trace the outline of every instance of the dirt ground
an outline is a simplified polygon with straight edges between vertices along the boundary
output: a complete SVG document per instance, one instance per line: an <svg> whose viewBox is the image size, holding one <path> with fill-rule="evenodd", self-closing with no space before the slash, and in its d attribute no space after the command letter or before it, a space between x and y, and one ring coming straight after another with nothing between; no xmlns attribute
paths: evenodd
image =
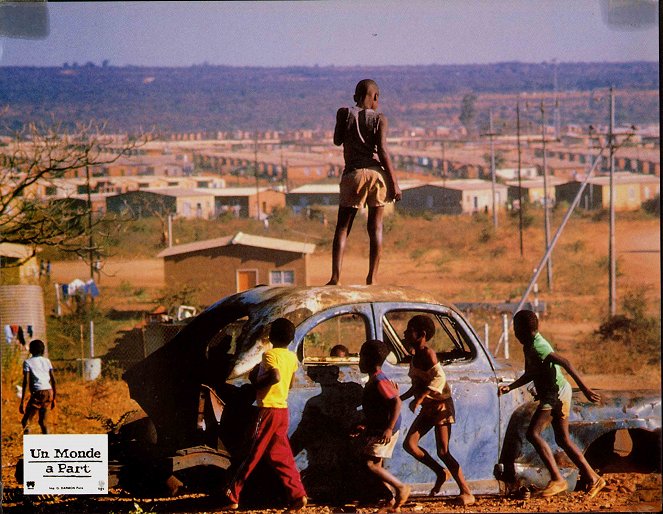
<svg viewBox="0 0 663 514"><path fill-rule="evenodd" d="M631 285L642 285L656 290L660 294L661 275L660 264L660 226L647 221L616 225L616 237L617 257L620 267L620 280ZM163 260L159 259L140 259L128 260L110 259L104 266L99 284L118 288L123 283L149 288L164 288ZM380 265L380 278L385 282L422 288L436 293L440 286L423 274L407 253L403 252L383 258ZM364 284L368 261L364 251L354 239L350 239L343 265L343 282L347 284ZM82 261L53 262L52 271L52 281L66 283L75 279L89 277L89 267ZM309 284L325 284L329 278L330 268L330 252L317 252L311 255L309 274ZM607 237L597 233L595 238L591 238L591 246L587 249L588 253L607 253ZM445 290L456 291L455 282L461 282L463 277L445 277Z"/></svg>
<svg viewBox="0 0 663 514"><path fill-rule="evenodd" d="M470 512L661 512L661 474L605 474L608 486L594 498L589 500L583 492L566 493L550 498L536 498L522 499L494 496L479 496L475 504L464 508L453 505L453 497L432 498L426 497L412 497L401 509L405 513ZM209 496L201 494L185 495L173 498L149 499L135 498L113 490L108 496L86 497L24 497L21 490L5 491L4 510L8 513L38 512L44 514L58 514L65 512L73 514L104 513L206 513L219 511L221 505ZM367 514L377 512L374 506L350 504L336 506L310 504L301 513L306 514L350 513ZM259 510L241 509L248 514L273 514L284 510L271 508Z"/></svg>

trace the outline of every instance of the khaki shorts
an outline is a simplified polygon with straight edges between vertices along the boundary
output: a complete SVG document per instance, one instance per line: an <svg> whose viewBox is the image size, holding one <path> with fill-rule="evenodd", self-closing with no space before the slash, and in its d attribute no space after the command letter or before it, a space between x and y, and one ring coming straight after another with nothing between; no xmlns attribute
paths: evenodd
<svg viewBox="0 0 663 514"><path fill-rule="evenodd" d="M568 382L558 391L558 398L554 400L546 399L541 399L538 410L551 410L553 418L568 419L570 412L572 397L572 388Z"/></svg>
<svg viewBox="0 0 663 514"><path fill-rule="evenodd" d="M339 207L362 208L366 206L371 207L378 207L386 205L387 201L387 187L381 169L377 168L360 168L343 174L340 185Z"/></svg>
<svg viewBox="0 0 663 514"><path fill-rule="evenodd" d="M451 397L441 400L426 398L423 400L418 418L434 426L449 424L455 424L455 410L453 401Z"/></svg>
<svg viewBox="0 0 663 514"><path fill-rule="evenodd" d="M399 431L395 431L392 435L391 439L386 443L382 443L378 442L380 436L366 436L365 444L362 450L362 454L374 457L383 458L391 458L399 436Z"/></svg>

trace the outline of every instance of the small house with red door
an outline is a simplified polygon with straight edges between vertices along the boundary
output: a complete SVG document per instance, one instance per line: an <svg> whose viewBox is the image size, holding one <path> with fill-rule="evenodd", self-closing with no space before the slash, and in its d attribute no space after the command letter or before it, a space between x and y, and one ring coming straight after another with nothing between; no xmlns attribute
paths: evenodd
<svg viewBox="0 0 663 514"><path fill-rule="evenodd" d="M315 251L315 245L310 243L259 236L239 232L230 236L174 246L164 250L157 255L164 260L165 283L171 286L192 288L199 303L203 305L209 305L226 296L249 289L259 284L301 286L309 285L308 271L309 265L309 256Z"/></svg>

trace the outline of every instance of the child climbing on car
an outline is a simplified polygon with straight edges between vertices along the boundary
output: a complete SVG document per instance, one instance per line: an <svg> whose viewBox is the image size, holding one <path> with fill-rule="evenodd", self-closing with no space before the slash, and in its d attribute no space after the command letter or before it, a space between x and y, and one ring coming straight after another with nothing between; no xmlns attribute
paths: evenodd
<svg viewBox="0 0 663 514"><path fill-rule="evenodd" d="M526 436L528 440L535 448L550 474L550 481L540 494L545 497L552 496L566 491L568 486L561 474L552 452L542 435L543 430L552 423L556 442L579 469L582 480L588 484L587 496L593 499L606 485L606 481L595 472L570 437L568 420L572 398L571 386L562 373L560 368L564 368L589 400L597 404L601 399L600 395L588 388L569 361L555 352L550 344L538 331L539 324L537 315L531 310L521 310L514 315L513 322L514 333L522 345L525 358L525 373L509 385L500 386L497 394L505 394L533 380L539 404L529 425Z"/></svg>

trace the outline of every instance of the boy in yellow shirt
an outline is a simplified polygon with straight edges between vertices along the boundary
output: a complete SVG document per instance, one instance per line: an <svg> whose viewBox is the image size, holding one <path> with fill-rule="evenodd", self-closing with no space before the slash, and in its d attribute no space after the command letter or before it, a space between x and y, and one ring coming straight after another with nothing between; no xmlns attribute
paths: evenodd
<svg viewBox="0 0 663 514"><path fill-rule="evenodd" d="M249 377L256 389L259 414L250 444L250 451L246 458L237 469L236 474L225 493L228 500L225 510L237 510L240 493L247 479L263 456L267 459L279 475L285 488L290 496L289 511L300 510L307 505L307 496L294 460L288 437L289 414L287 400L293 377L298 365L297 355L287 349L288 345L294 339L295 328L292 322L284 318L279 318L271 324L269 337L273 348L265 352L257 372L252 372Z"/></svg>

